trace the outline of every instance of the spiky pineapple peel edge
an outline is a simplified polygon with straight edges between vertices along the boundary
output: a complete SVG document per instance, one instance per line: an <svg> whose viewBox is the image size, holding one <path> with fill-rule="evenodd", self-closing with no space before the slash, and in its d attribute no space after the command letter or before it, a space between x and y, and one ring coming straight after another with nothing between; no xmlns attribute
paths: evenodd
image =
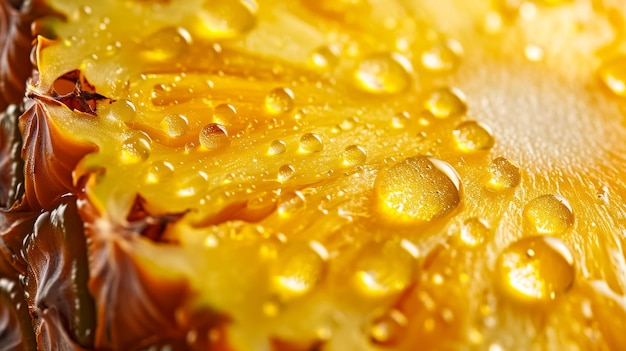
<svg viewBox="0 0 626 351"><path fill-rule="evenodd" d="M422 126L412 125L408 128L394 130L386 120L384 127L381 121L381 116L391 116L405 105L420 106L423 98L432 87L438 86L447 80L440 77L428 77L428 72L422 72L414 60L412 63L417 73L427 73L422 77L412 76L411 84L420 83L419 94L404 93L397 96L387 96L384 101L389 105L376 107L383 100L361 93L354 93L353 80L341 75L341 65L338 69L339 77L345 78L339 82L323 81L322 85L327 91L312 88L316 85L305 81L299 85L290 87L296 98L296 110L303 105L299 97L320 94L322 101L330 100L336 90L349 97L336 106L329 106L331 112L320 102L316 101L303 103L309 108L302 113L301 120L287 120L287 126L275 132L266 134L259 137L266 143L258 143L253 129L246 129L249 120L238 120L226 129L230 132L230 147L214 151L201 150L198 154L206 160L216 160L215 165L225 169L233 167L229 160L237 150L238 162L242 162L242 151L248 158L246 164L264 163L258 174L241 176L232 178L226 171L223 178L213 177L215 169L205 170L206 182L213 182L213 187L227 187L227 184L237 184L237 179L256 177L255 181L273 177L282 164L294 166L295 175L304 174L299 178L293 175L282 184L279 180L271 179L263 190L270 194L266 199L270 204L270 210L278 195L272 195L272 191L281 188L292 197L279 199L274 217L270 211L268 217L254 218L270 231L278 233L279 242L286 237L292 241L296 235L305 235L309 238L325 244L325 251L336 252L345 245L332 234L344 227L349 222L356 229L348 229L348 237L357 238L360 231L372 232L371 225L374 224L382 229L374 229L372 235L377 240L387 237L385 231L389 223L377 219L375 213L369 214L372 201L371 190L379 168L388 169L392 164L415 154L428 154L446 161L454 166L463 184L463 208L454 212L455 218L479 216L484 217L485 213L491 213L494 217L485 219L489 227L499 223L493 230L497 233L511 233L495 236L496 243L484 246L488 262L493 262L500 251L516 237L520 236L527 230L517 217L522 213L526 203L537 196L554 193L562 195L568 200L576 219L572 226L563 238L575 252L577 267L577 275L590 279L606 280L616 294L622 294L623 284L616 266L623 263L623 258L610 254L611 249L619 251L623 241L609 242L615 239L602 235L612 231L611 227L619 227L619 219L623 217L623 207L624 187L618 177L624 172L619 167L623 160L618 140L623 126L621 122L610 118L611 115L621 115L621 102L607 95L591 71L584 72L574 71L581 75L569 76L565 73L572 73L555 65L562 57L548 49L551 43L536 43L538 48L544 47L546 57L536 64L519 59L521 48L515 48L515 56L494 49L487 64L475 62L484 59L483 55L472 51L472 47L465 47L465 56L459 70L456 74L457 85L468 94L469 118L474 118L491 126L495 133L496 143L494 149L488 152L495 156L498 152L518 162L522 169L520 187L504 196L485 191L483 185L484 171L488 166L489 158L484 151L472 154L460 154L449 133L460 122L459 118L439 121L431 116L423 116ZM68 130L79 131L78 135L90 135L89 142L95 142L99 147L100 158L84 161L80 167L91 171L90 164L96 166L103 164L103 158L114 164L119 161L119 149L107 148L106 144L111 142L111 137L120 144L138 134L131 131L125 135L94 135L88 131L96 124L122 127L130 124L104 118L91 119L87 116L78 116L62 106L47 105L55 124L67 134ZM344 115L334 116L332 112L338 112L352 104L365 106L359 115L359 108L349 111L356 115L355 124L368 124L387 133L382 135L371 134L383 146L387 145L388 150L377 150L373 147L365 148L367 155L367 162L356 169L339 167L342 163L337 156L346 148L352 144L364 146L367 140L357 138L358 133L368 133L367 129L360 129L352 134L348 131L337 132L333 138L333 131L344 122ZM99 210L115 219L114 222L124 222L129 208L135 200L136 189L123 188L112 178L108 188L100 184L100 189L87 187L87 195L93 203L98 204ZM326 193L324 188L347 192L353 197L347 206L342 207L341 198L334 203L331 201L326 211L337 209L347 214L344 223L330 219L327 224L319 223L315 220L306 221L302 218L313 218L319 209L306 207L296 216L280 215L282 203L298 205L302 199L309 203L322 203ZM314 154L315 160L309 155L301 154L299 137L283 138L286 146L293 151L271 158L264 153L271 147L270 142L275 140L275 136L313 132L322 137L330 135L329 139L323 139L323 151ZM222 223L224 230L212 229L213 233L206 234L206 230L199 228L186 228L182 225L179 234L170 234L171 238L190 244L203 243L209 247L211 242L216 241L225 246L229 244L219 242L225 232L238 232L241 224ZM454 223L446 213L443 220L450 220L450 229L444 232L439 229L420 228L423 233L416 235L412 229L396 229L400 235L405 237L415 246L423 252L428 252L432 246L442 239L442 233L462 231L460 223ZM147 119L131 123L135 129L147 128L146 132L151 143L148 158L157 155L167 155L168 147L179 146L173 151L180 154L186 143L172 141L163 135L163 130L148 129L156 121ZM263 106L266 93L275 87L276 83L265 81L262 75L254 86L242 88L246 93L244 101L231 101L240 116L255 111L255 106ZM490 84L485 84L485 80L489 80L489 76L481 76L481 71L472 72L473 64L479 67L488 67L505 77L517 77L509 85L499 91L494 91ZM584 204L595 203L598 189L602 189L607 178L612 178L610 197L613 213L604 206L601 210L589 208ZM532 125L536 126L531 135L525 135L526 139L520 139L519 127L513 129L510 125L516 126L511 119L502 119L503 115L510 114L512 109L526 119L522 126L527 128L529 121L533 121ZM207 224L224 222L231 215L242 208L232 209L223 204L230 212L208 215L204 214L192 222ZM552 115L555 124L563 124L563 120L571 120L575 127L584 122L581 128L564 131L556 128L557 137L546 134L544 126L551 121ZM557 111L553 114L545 114L552 109L550 104L542 103L560 99L571 102L575 117L568 119L562 116L572 111ZM235 91L246 79L235 78L233 82L221 81L219 75L214 80L215 86L208 89L219 96L220 83L224 84L224 91ZM203 116L188 116L190 131L195 131L203 127ZM541 145L541 143L552 146L553 153L547 150L515 150L518 145ZM599 242L589 242L576 234L584 224L587 231L597 235ZM188 210L184 203L177 207L168 202L167 206L155 206L157 212L165 208L171 211L180 213ZM494 211L490 205L484 205L488 210L481 206L481 200L487 198L504 205L509 204L508 208L501 206L500 211ZM576 182L579 178L592 180L594 188L581 192ZM328 117L323 128L317 129L306 121L319 116ZM127 205L123 206L116 204L109 206L103 200L110 198L111 194L119 200L126 197ZM423 141L408 140L407 130L413 133L426 132L427 138ZM593 264L585 254L595 250L609 250L606 256L593 257ZM514 39L511 43L518 42L518 38L527 36L529 33L516 33L511 28L503 30ZM105 174L94 178L91 181L106 183L106 177L115 178L112 174L116 171L107 169ZM590 89L579 89L571 83L577 83L579 78L587 82L594 88ZM523 101L516 107L517 100L510 100L510 96L522 96L528 92L531 101ZM142 197L148 205L159 201L156 197L142 192ZM566 140L580 140L584 146L597 146L594 148L586 148L562 142ZM233 189L234 198L253 199L243 192ZM339 258L333 257L335 264L340 267L351 267L348 263ZM206 201L209 214L222 194L218 193L216 201ZM287 70L293 74L299 74L302 62ZM602 150L602 158L609 161L609 166L598 162L598 150ZM192 164L197 155L190 151L185 164ZM488 103L500 103L507 108L484 106L484 100ZM396 159L383 159L390 149L395 153ZM459 19L451 22L462 24L461 29L470 28L464 20ZM450 27L450 34L457 34L457 38L462 41L464 35ZM549 79L538 79L539 75L548 75L554 78L555 83L547 82ZM119 174L124 173L128 177L128 171L132 166L119 168ZM155 257L160 256L159 247L145 249L155 253ZM553 14L567 9L541 9ZM583 164L587 169L572 169L573 164ZM342 276L341 270L330 268L330 273ZM600 25L599 33L604 35L609 28ZM569 95L580 96L579 101L568 100ZM110 96L123 97L120 92L111 91ZM395 138L398 143L395 147L386 140ZM270 120L274 117L263 111L262 116ZM193 98L186 104L202 104ZM84 69L91 82L98 81L89 76L89 69ZM530 92L518 87L519 85L533 88ZM413 120L420 111L410 111ZM533 190L524 188L524 184L533 184ZM304 228L304 224L298 222L312 225L313 230ZM603 258L609 260L602 264L594 265ZM326 174L327 170L341 170L333 174ZM197 258L204 254L203 249L198 249ZM144 178L145 174L136 173L135 178ZM606 102L602 108L598 108L598 101ZM41 51L37 54L40 60L46 51ZM241 316L240 320L246 319L255 320L249 316ZM589 52L584 52L578 57L588 57ZM211 113L211 109L206 107L202 113ZM199 183L203 186L203 177L200 173ZM493 86L502 86L502 82L494 82ZM180 271L185 271L185 264L181 263ZM138 111L147 115L153 111L143 112L140 107ZM264 145L261 151L255 149L260 144ZM435 238L424 239L425 233ZM424 283L424 291L429 289L428 283ZM312 47L302 51L309 52L316 48ZM165 140L166 146L159 145L161 140ZM122 188L119 192L110 192L116 188ZM220 305L209 298L210 304ZM600 123L594 118L602 115ZM191 282L195 273L189 272ZM70 64L74 69L83 66ZM533 31L521 24L522 29ZM210 102L215 107L220 103L218 102ZM172 248L161 248L166 251L172 251ZM48 89L53 80L48 79ZM281 156L282 161L272 161ZM187 110L183 103L180 110ZM584 62L594 65L593 60ZM539 12L539 17L548 15ZM503 35L494 35L503 40ZM362 113L371 108L371 113ZM501 61L507 61L506 65L501 65ZM530 168L536 166L537 173ZM206 238L199 242L197 237ZM151 245L139 244L144 248ZM344 171L350 175L344 178ZM493 40L493 35L485 40ZM339 133L344 133L350 135L346 137ZM318 235L311 232L317 229ZM295 234L300 231L308 234ZM243 130L242 137L237 135ZM348 59L350 63L357 59ZM261 286L267 283L257 282ZM434 13L441 13L436 8ZM416 89L413 85L408 90ZM229 50L228 43L224 49ZM290 129L299 127L298 131ZM409 51L404 55L411 56ZM317 74L313 70L312 77ZM200 287L201 291L209 292ZM572 15L562 15L567 18ZM41 81L46 82L45 76ZM139 145L144 144L140 139ZM207 289L213 288L208 284ZM370 99L376 101L368 103ZM601 242L604 238L608 242ZM201 261L200 266L206 263ZM252 136L246 135L248 131ZM609 271L604 271L608 267Z"/></svg>

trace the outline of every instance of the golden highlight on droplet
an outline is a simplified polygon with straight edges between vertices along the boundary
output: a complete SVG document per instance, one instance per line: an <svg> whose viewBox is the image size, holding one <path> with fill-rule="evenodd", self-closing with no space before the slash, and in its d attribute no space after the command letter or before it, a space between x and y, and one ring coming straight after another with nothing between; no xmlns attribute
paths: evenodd
<svg viewBox="0 0 626 351"><path fill-rule="evenodd" d="M521 239L509 246L501 252L497 260L496 269L499 286L504 294L515 300L523 302L533 302L550 301L565 293L573 286L576 273L574 258L569 248L559 239L549 236L534 236Z"/></svg>
<svg viewBox="0 0 626 351"><path fill-rule="evenodd" d="M323 278L325 274L328 257L328 253L325 247L321 243L314 241L309 242L300 242L289 244L279 252L278 256L271 270L272 280L273 287L281 298L286 299L292 298L303 295L313 289Z"/></svg>
<svg viewBox="0 0 626 351"><path fill-rule="evenodd" d="M425 156L414 156L397 163L388 169L380 171L375 181L376 206L383 219L388 222L400 224L423 224L450 214L461 203L461 184L459 176L451 165L439 159Z"/></svg>
<svg viewBox="0 0 626 351"><path fill-rule="evenodd" d="M548 194L538 197L530 201L525 207L523 213L524 221L531 230L538 234L548 234L553 235L562 234L574 224L575 217L571 207L565 198L559 195Z"/></svg>

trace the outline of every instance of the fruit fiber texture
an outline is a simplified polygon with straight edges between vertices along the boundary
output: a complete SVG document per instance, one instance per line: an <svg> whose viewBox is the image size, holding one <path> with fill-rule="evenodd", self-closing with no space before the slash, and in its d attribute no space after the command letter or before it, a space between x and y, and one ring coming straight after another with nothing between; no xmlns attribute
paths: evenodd
<svg viewBox="0 0 626 351"><path fill-rule="evenodd" d="M0 283L0 350L621 350L626 344L626 6L620 1L323 0L319 1L227 0L0 1Z"/></svg>

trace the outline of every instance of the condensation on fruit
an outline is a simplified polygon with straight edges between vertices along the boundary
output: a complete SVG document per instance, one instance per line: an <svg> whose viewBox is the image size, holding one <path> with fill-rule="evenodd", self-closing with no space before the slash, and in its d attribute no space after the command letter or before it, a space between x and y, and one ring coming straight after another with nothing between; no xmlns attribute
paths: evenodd
<svg viewBox="0 0 626 351"><path fill-rule="evenodd" d="M367 157L365 149L358 145L350 145L345 148L343 154L343 162L342 160L343 165L349 167L361 165L365 163Z"/></svg>
<svg viewBox="0 0 626 351"><path fill-rule="evenodd" d="M305 153L313 153L318 152L322 150L324 146L323 142L321 138L318 134L312 133L307 133L302 135L300 139L300 144L299 148L300 152Z"/></svg>
<svg viewBox="0 0 626 351"><path fill-rule="evenodd" d="M139 132L134 135L124 140L122 144L122 150L120 156L123 163L129 164L142 162L147 160L151 153L151 141L150 137L146 134L142 132Z"/></svg>
<svg viewBox="0 0 626 351"><path fill-rule="evenodd" d="M147 36L141 43L141 53L147 60L160 61L169 61L183 54L190 46L192 42L192 38L189 32L184 27L165 27Z"/></svg>
<svg viewBox="0 0 626 351"><path fill-rule="evenodd" d="M488 174L486 184L487 189L494 191L500 191L517 187L521 181L521 172L519 166L506 158L502 157L498 157L490 162L488 169Z"/></svg>
<svg viewBox="0 0 626 351"><path fill-rule="evenodd" d="M538 197L532 200L524 207L523 216L525 222L531 230L538 234L543 234L556 235L561 234L568 230L574 223L575 218L571 207L566 199L559 195L548 194Z"/></svg>
<svg viewBox="0 0 626 351"><path fill-rule="evenodd" d="M275 115L277 115L289 112L293 109L294 105L294 94L292 90L288 88L275 88L268 93L265 98L265 108L268 113Z"/></svg>
<svg viewBox="0 0 626 351"><path fill-rule="evenodd" d="M424 108L437 118L447 118L460 116L465 114L467 110L467 107L464 94L458 89L454 88L442 87L429 92L424 101Z"/></svg>
<svg viewBox="0 0 626 351"><path fill-rule="evenodd" d="M358 87L364 91L376 94L394 94L406 90L411 82L412 67L406 58L397 53L382 53L371 55L364 58L358 63L354 74Z"/></svg>
<svg viewBox="0 0 626 351"><path fill-rule="evenodd" d="M473 121L465 121L456 126L453 132L454 139L459 149L464 152L471 152L491 149L495 142L493 135L489 127L479 122Z"/></svg>
<svg viewBox="0 0 626 351"><path fill-rule="evenodd" d="M159 160L151 163L146 176L146 182L151 184L155 184L159 183L173 179L174 175L174 167L171 163L167 161Z"/></svg>
<svg viewBox="0 0 626 351"><path fill-rule="evenodd" d="M225 39L237 37L248 32L255 26L257 21L258 5L255 0L205 0L198 14L201 20L199 26L199 32L204 36L211 39Z"/></svg>
<svg viewBox="0 0 626 351"><path fill-rule="evenodd" d="M308 292L312 289L324 278L327 268L328 253L325 247L320 243L315 241L307 242L288 243L285 248L281 249L274 264L271 269L272 281L275 292L281 297L286 299L299 296Z"/></svg>
<svg viewBox="0 0 626 351"><path fill-rule="evenodd" d="M550 236L533 236L523 238L511 244L501 252L497 260L496 269L499 285L504 293L515 300L523 302L536 302L552 300L565 293L573 286L576 274L575 261L572 252L561 240Z"/></svg>
<svg viewBox="0 0 626 351"><path fill-rule="evenodd" d="M168 136L173 137L180 137L184 135L188 132L189 127L189 123L187 117L181 114L169 114L163 118L160 124L162 129Z"/></svg>
<svg viewBox="0 0 626 351"><path fill-rule="evenodd" d="M237 115L237 109L231 104L227 103L223 103L216 106L213 112L213 122L223 125L228 125L233 123L233 121Z"/></svg>
<svg viewBox="0 0 626 351"><path fill-rule="evenodd" d="M216 123L210 123L202 128L199 134L199 141L204 148L211 150L219 149L228 145L229 141L228 134L226 129L223 125Z"/></svg>
<svg viewBox="0 0 626 351"><path fill-rule="evenodd" d="M378 211L386 221L399 224L423 224L448 215L458 207L461 202L461 182L459 176L451 165L439 159L425 156L414 156L401 161L385 170L381 170L376 179L375 184L376 204Z"/></svg>

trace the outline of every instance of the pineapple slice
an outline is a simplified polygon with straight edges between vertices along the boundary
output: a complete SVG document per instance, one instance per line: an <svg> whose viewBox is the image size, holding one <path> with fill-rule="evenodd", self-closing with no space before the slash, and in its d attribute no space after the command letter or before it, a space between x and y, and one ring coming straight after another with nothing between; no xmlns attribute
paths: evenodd
<svg viewBox="0 0 626 351"><path fill-rule="evenodd" d="M28 83L20 126L25 181L23 197L16 188L2 210L2 292L19 291L28 305L34 331L20 329L25 350L35 341L39 349L189 350L440 350L617 349L626 344L626 213L624 100L626 79L623 35L626 12L617 1L554 1L514 2L341 0L327 1L226 0L77 2L47 0L47 5L60 15L37 19L36 72ZM14 145L8 111L2 145ZM24 310L4 308L11 321L24 320Z"/></svg>

